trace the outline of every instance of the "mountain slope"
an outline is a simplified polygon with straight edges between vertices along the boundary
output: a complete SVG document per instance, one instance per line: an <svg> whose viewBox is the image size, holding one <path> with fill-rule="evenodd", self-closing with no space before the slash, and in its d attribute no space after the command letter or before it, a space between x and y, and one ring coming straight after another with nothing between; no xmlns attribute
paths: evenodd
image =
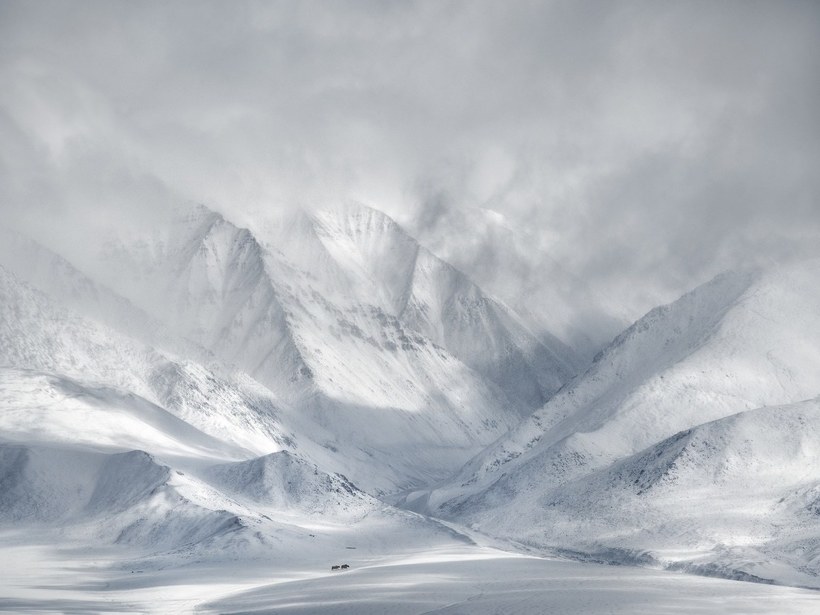
<svg viewBox="0 0 820 615"><path fill-rule="evenodd" d="M617 338L584 374L577 377L543 407L469 463L454 480L432 494L430 504L442 511L471 510L471 499L507 501L509 494L534 489L545 490L610 464L683 429L751 408L795 402L818 394L814 367L820 364L820 263L812 260L767 272L745 272L723 275L689 293L673 304L655 309Z"/></svg>
<svg viewBox="0 0 820 615"><path fill-rule="evenodd" d="M264 397L256 398L252 381L240 388L193 364L178 364L146 350L141 358L135 351L140 347L112 331L51 304L46 297L0 270L5 307L18 306L25 314L9 309L0 310L0 331L20 327L5 339L3 359L43 368L86 371L96 382L29 369L0 368L0 527L6 540L22 544L41 541L79 554L93 552L117 561L138 559L140 568L181 567L204 561L295 561L324 568L329 554L345 554L345 544L358 544L365 558L372 553L382 553L391 536L402 549L420 543L451 544L462 540L437 524L391 508L359 490L343 476L324 472L309 457L325 450L303 434L286 436L276 430L283 416ZM132 370L134 384L154 394L153 401L104 382L118 379L119 370ZM91 362L94 351L101 362L120 360L108 370ZM97 343L83 347L82 341L91 332ZM145 376L164 372L161 385ZM75 353L50 352L74 344ZM258 457L252 452L259 447L268 454ZM157 404L163 398L172 412ZM72 366L69 356L83 359Z"/></svg>
<svg viewBox="0 0 820 615"><path fill-rule="evenodd" d="M205 473L210 483L236 498L258 508L330 517L361 515L382 507L381 503L361 491L341 475L324 473L314 465L286 451L282 451L250 460L213 466Z"/></svg>
<svg viewBox="0 0 820 615"><path fill-rule="evenodd" d="M537 406L565 382L575 369L574 353L554 337L539 339L529 331L515 314L485 293L468 277L421 246L390 218L378 211L359 205L350 204L315 214L317 232L323 244L355 283L356 296L376 302L380 308L442 347L503 389L511 399L523 401L528 406Z"/></svg>
<svg viewBox="0 0 820 615"><path fill-rule="evenodd" d="M17 278L51 297L54 301L80 315L110 327L150 345L171 349L190 358L205 361L212 359L204 349L186 340L122 296L94 280L58 254L39 243L9 228L2 228L0 232L0 264Z"/></svg>
<svg viewBox="0 0 820 615"><path fill-rule="evenodd" d="M483 293L468 278L427 251L386 215L362 206L349 205L311 214L299 212L284 215L252 233L201 207L186 213L174 224L146 241L110 246L106 258L119 266L109 284L129 283L118 290L177 330L215 352L223 360L236 364L279 394L299 398L316 391L354 403L410 407L430 402L401 384L408 378L415 388L431 389L422 384L431 368L413 354L419 346L431 342L505 393L502 403L524 413L539 405L573 374L575 364L572 351L554 339L552 347L529 332L512 312ZM322 353L332 353L334 340L342 356L367 362L348 370L346 360L323 360ZM367 344L353 352L345 346ZM469 388L487 388L475 382Z"/></svg>
<svg viewBox="0 0 820 615"><path fill-rule="evenodd" d="M371 491L389 492L438 481L511 426L528 407L522 400L512 401L502 390L444 349L374 303L361 303L351 289L353 281L320 240L315 221L301 229L315 237L314 244L293 232L289 255L264 249L249 232L202 208L190 213L152 243L139 243L131 252L111 257L122 293L144 310L161 322L197 347L205 346L212 352L211 369L129 338L142 336L137 326L124 335L100 323L77 314L76 309L118 326L139 310L45 250L25 243L5 259L44 287L54 283L62 307L3 272L0 288L4 295L0 325L3 364L137 395L213 435L225 432L238 446L259 454L301 445L315 463L345 473ZM313 245L315 250L297 267L289 256L307 257L302 251ZM236 368L250 373L264 388L241 373L230 373ZM151 340L164 347L164 334ZM185 346L174 344L171 349L182 352Z"/></svg>
<svg viewBox="0 0 820 615"><path fill-rule="evenodd" d="M374 210L352 205L312 214L297 211L251 232L202 207L187 212L169 227L157 230L155 236L108 246L106 254L112 273L107 282L168 327L212 352L219 360L249 374L292 410L290 428L323 444L317 454L371 491L390 492L438 481L516 423L554 391L572 374L571 352L556 341L552 349L530 333L511 311L487 296L465 276L429 253L388 217ZM374 459L380 460L380 474L369 471Z"/></svg>
<svg viewBox="0 0 820 615"><path fill-rule="evenodd" d="M473 518L482 530L512 537L527 544L596 554L599 558L660 563L673 568L747 579L772 579L784 583L820 587L820 401L815 400L790 405L750 410L688 429L606 468L551 489L516 493L511 507L503 506Z"/></svg>
<svg viewBox="0 0 820 615"><path fill-rule="evenodd" d="M242 528L240 519L224 510L210 508L187 497L185 485L188 481L184 476L157 462L142 450L108 454L46 446L0 445L0 483L3 487L0 497L0 526L37 528L62 527L66 538L102 545L116 544L142 550L172 550L224 537Z"/></svg>
<svg viewBox="0 0 820 615"><path fill-rule="evenodd" d="M248 456L279 450L293 441L292 434L283 426L281 409L269 393L254 388L254 383L242 375L218 374L201 365L144 344L64 307L14 276L0 266L0 366L12 366L2 378L4 401L11 412L30 407L33 411L59 413L53 417L43 415L43 421L66 421L65 415L59 415L62 400L68 400L67 408L75 408L84 415L113 407L131 416L160 416L165 412ZM17 427L26 427L25 410ZM11 420L15 413L7 413L4 418Z"/></svg>

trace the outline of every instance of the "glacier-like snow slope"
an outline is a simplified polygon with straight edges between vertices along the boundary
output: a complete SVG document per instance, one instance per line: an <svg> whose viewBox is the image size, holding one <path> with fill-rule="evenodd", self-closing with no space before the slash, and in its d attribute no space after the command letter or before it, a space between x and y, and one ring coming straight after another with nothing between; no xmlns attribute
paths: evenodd
<svg viewBox="0 0 820 615"><path fill-rule="evenodd" d="M252 452L226 440L207 434L147 399L115 388L85 383L63 376L10 368L0 368L0 438L42 444L62 443L103 450L149 449L165 458L183 457L220 460L246 459Z"/></svg>
<svg viewBox="0 0 820 615"><path fill-rule="evenodd" d="M651 311L612 343L586 372L565 387L541 409L470 462L453 479L432 492L407 495L407 504L479 526L486 533L529 541L540 546L577 544L641 549L687 543L668 515L669 526L653 535L637 532L641 526L640 504L653 501L652 492L624 502L621 491L594 491L579 499L569 493L580 485L603 485L589 478L597 471L609 472L620 461L683 431L754 408L783 405L815 397L820 390L816 376L820 352L820 263L812 260L769 271L724 274L671 304ZM820 481L820 467L812 456L802 457L806 441L797 422L755 445L760 454L785 442L790 463L774 463L766 480L798 490L793 470L805 462L809 480ZM690 535L703 531L704 542L693 541L722 564L739 564L729 553L732 540L721 538L721 525L705 506L691 508ZM788 549L771 549L772 557L818 575L813 546L803 545L787 556ZM674 493L669 505L704 495L704 502L723 492L704 468L700 483ZM767 516L750 493L748 521L736 532L756 548L764 543L766 532L753 536L744 532ZM586 533L569 531L576 520L620 504L619 519L600 512L601 525L586 526ZM767 527L793 526L798 520L784 509L780 521L774 513ZM653 475L651 453L632 463L647 463L646 474ZM787 580L790 574L771 569L770 576ZM636 532L634 545L621 533ZM676 538L661 541L664 530ZM685 553L667 559L689 560ZM764 439L767 429L760 429L756 437ZM778 409L771 409L771 416L780 417ZM738 495L734 503L740 505L744 496ZM717 463L704 457L701 464ZM745 460L752 465L754 452Z"/></svg>

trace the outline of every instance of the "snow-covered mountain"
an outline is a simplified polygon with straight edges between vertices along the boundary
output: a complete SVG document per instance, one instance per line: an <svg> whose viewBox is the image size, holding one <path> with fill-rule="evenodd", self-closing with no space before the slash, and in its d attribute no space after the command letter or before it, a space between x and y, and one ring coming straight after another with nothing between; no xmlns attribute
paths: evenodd
<svg viewBox="0 0 820 615"><path fill-rule="evenodd" d="M364 206L347 205L319 211L290 211L243 228L205 207L186 209L170 223L136 237L105 238L104 265L87 273L38 243L4 230L0 250L0 528L12 532L24 527L42 540L114 550L159 568L184 561L257 560L297 553L306 566L361 548L360 561L417 544L470 545L466 533L529 549L678 568L702 573L816 586L820 571L817 512L820 471L817 367L820 363L820 261L726 273L666 306L654 309L616 338L579 374L580 354L482 289L468 276L433 254L386 215Z"/></svg>
<svg viewBox="0 0 820 615"><path fill-rule="evenodd" d="M254 234L201 207L190 212L148 243L112 246L107 257L122 265L110 283L124 294L191 339L214 351L223 360L236 364L282 395L324 394L350 403L395 406L410 409L436 402L431 397L449 397L448 402L457 405L446 383L435 382L434 373L459 371L472 382L469 388L523 414L539 405L573 374L575 359L571 350L554 338L549 345L531 333L511 311L487 295L459 271L432 255L383 213L363 206L349 205L310 214L300 211L283 215ZM481 375L473 378L458 362Z"/></svg>
<svg viewBox="0 0 820 615"><path fill-rule="evenodd" d="M60 256L31 240L6 232L0 262L15 274L3 273L7 338L3 363L97 386L114 387L170 410L197 426L226 427L226 413L243 415L242 428L230 427L231 437L261 454L270 453L270 433L313 449L310 457L322 466L339 469L364 488L380 493L424 486L441 479L527 415L570 377L577 362L572 352L555 338L550 345L530 331L511 310L487 295L459 271L433 256L386 215L363 206L348 205L313 213L294 211L267 222L253 233L202 207L183 208L171 223L127 239L112 237L104 244L104 265L87 276ZM229 398L242 400L227 411Z"/></svg>
<svg viewBox="0 0 820 615"><path fill-rule="evenodd" d="M202 561L274 559L326 563L326 557L363 558L420 545L465 545L469 540L432 520L393 508L370 495L422 487L444 478L534 408L572 374L571 352L556 341L554 349L532 334L509 309L484 294L466 276L431 255L387 217L365 208L343 208L315 215L297 213L269 227L266 243L207 209L196 208L149 236L106 245L105 267L87 274L41 244L4 230L0 262L0 528L15 541L30 539L103 553L117 561L138 558L141 567L158 568Z"/></svg>
<svg viewBox="0 0 820 615"><path fill-rule="evenodd" d="M20 280L48 295L52 300L80 315L103 324L128 336L151 344L173 349L180 354L202 360L209 360L209 353L165 326L119 294L88 276L63 257L35 241L9 228L0 228L0 265Z"/></svg>
<svg viewBox="0 0 820 615"><path fill-rule="evenodd" d="M281 424L281 409L271 395L259 396L247 378L221 370L217 373L198 363L144 343L64 306L16 277L0 266L0 366L13 375L3 378L9 409L20 404L33 419L42 411L52 412L54 408L47 400L58 401L66 411L78 401L96 403L106 412L112 407L124 407L128 413L145 413L146 407L166 411L206 433L251 452L265 453L280 449L292 439ZM62 416L44 416L38 429L47 431L49 423ZM75 416L82 424L87 416Z"/></svg>
<svg viewBox="0 0 820 615"><path fill-rule="evenodd" d="M308 437L284 431L288 415L259 384L241 376L220 375L192 362L181 361L55 304L49 298L0 268L0 363L20 367L0 367L0 529L11 543L38 541L84 552L93 550L117 561L139 560L141 568L159 569L205 561L309 561L312 565L345 555L346 544L358 544L363 556L382 550L390 535L399 536L395 544L460 542L450 531L420 517L391 508L363 492L338 472L319 469L311 455L330 465L325 448Z"/></svg>
<svg viewBox="0 0 820 615"><path fill-rule="evenodd" d="M816 419L813 402L789 411L777 407L818 396L816 369L820 362L820 262L813 261L767 270L724 274L669 305L651 311L616 339L585 373L575 378L538 411L467 464L456 477L432 492L408 495L410 505L481 527L482 531L544 546L584 549L624 548L647 550L690 546L681 534L710 536L706 550L730 549L731 539L722 540L715 514L706 504L727 491L712 470L740 462L743 486L761 480L771 487L767 504L820 480L820 470L805 433ZM774 535L764 531L753 541L748 532L752 524L795 527L793 518L782 517L754 503L756 495L741 488L733 496L738 507L748 495L745 519L735 532L750 544L763 544ZM695 469L688 485L679 480L668 499L656 501L653 477L667 476L666 457L677 464L683 447L688 445L687 464ZM658 514L656 529L644 516L644 510L662 510L665 502L683 506L677 515ZM820 573L812 556L802 562L814 576ZM766 479L753 470L754 464L769 465ZM748 449L741 463L733 451L744 443ZM670 561L692 559L691 552L667 557ZM728 557L719 556L715 565L727 565ZM789 412L799 413L802 419L787 420ZM733 444L722 444L720 429ZM688 444L693 439L706 444L699 447ZM788 578L769 569L770 576ZM767 428L783 419L777 430ZM626 474L640 478L622 481ZM743 411L761 408L746 416Z"/></svg>
<svg viewBox="0 0 820 615"><path fill-rule="evenodd" d="M288 406L300 409L293 414L294 430L309 434L331 452L343 451L337 461L363 487L390 492L439 480L538 406L573 374L574 354L556 339L549 345L532 333L511 310L487 295L459 271L433 256L384 214L362 206L350 205L310 214L298 210L271 220L252 233L199 206L151 237L107 245L106 261L112 274L106 282L167 327L208 350L222 362L249 374ZM383 461L383 475L369 470L373 456Z"/></svg>

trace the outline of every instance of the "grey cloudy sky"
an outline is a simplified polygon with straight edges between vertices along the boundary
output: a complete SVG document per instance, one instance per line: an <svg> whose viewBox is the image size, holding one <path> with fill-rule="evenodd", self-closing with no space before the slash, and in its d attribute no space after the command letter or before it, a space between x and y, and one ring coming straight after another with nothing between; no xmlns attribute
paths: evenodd
<svg viewBox="0 0 820 615"><path fill-rule="evenodd" d="M432 1L225 2L0 1L0 204L4 218L26 228L56 229L66 237L130 216L143 223L177 200L202 201L240 221L278 207L317 205L355 199L389 212L446 252L450 236L465 266L498 263L499 235L472 230L468 237L458 219L471 208L484 207L503 213L511 225L527 229L541 251L515 268L524 289L543 269L545 253L634 315L729 266L813 251L820 242L820 3L810 1L632 2Z"/></svg>

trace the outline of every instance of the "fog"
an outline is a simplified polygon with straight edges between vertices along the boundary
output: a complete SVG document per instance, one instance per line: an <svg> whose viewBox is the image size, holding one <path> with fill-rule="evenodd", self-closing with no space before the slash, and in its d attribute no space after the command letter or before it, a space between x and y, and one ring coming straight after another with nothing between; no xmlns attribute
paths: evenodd
<svg viewBox="0 0 820 615"><path fill-rule="evenodd" d="M814 2L203 2L4 2L0 2L0 210L3 220L81 262L93 257L93 242L118 228L152 227L177 203L202 202L241 224L290 208L358 201L390 213L434 250L515 305L532 298L531 310L549 315L552 300L580 314L591 295L605 308L579 318L578 326L595 328L597 316L632 319L727 268L813 255L820 245L820 116L820 5Z"/></svg>

